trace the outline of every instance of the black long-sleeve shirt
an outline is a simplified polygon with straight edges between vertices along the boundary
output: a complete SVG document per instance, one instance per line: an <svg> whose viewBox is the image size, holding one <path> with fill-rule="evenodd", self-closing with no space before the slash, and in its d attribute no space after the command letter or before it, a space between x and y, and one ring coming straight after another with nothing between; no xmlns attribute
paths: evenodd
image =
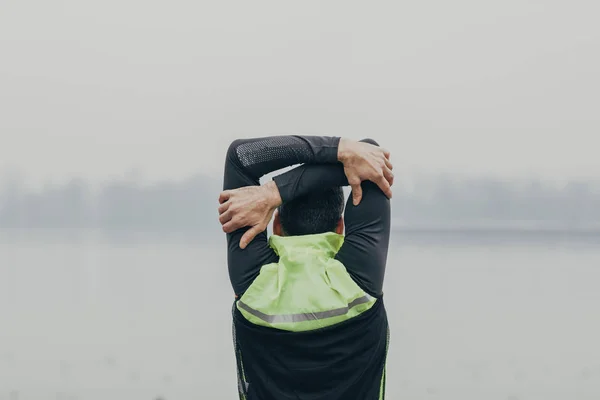
<svg viewBox="0 0 600 400"><path fill-rule="evenodd" d="M259 185L261 177L271 172L297 164L305 164L273 178L284 203L322 187L349 186L343 166L337 159L340 138L320 136L276 136L234 141L229 147L226 158L223 189L227 190L252 185ZM360 287L372 296L381 297L388 250L390 230L390 202L383 192L372 182L362 182L363 198L359 206L354 206L350 198L346 206L344 215L345 225L345 238L344 243L336 257L346 268L350 275ZM268 244L266 231L260 233L243 251L239 246L240 239L249 228L243 228L227 235L229 276L235 294L241 296L258 275L262 266L278 261L278 257ZM377 145L372 139L364 141Z"/></svg>
<svg viewBox="0 0 600 400"><path fill-rule="evenodd" d="M389 333L382 293L390 230L390 202L376 184L364 181L362 202L355 207L349 199L345 212L346 233L344 243L336 256L359 286L378 300L371 309L351 319L327 328L304 332L289 332L255 325L246 320L237 309L233 307L233 330L240 399L251 400L382 400L385 396L385 368ZM337 161L339 138L307 136L284 136L235 141L229 148L225 167L224 190L259 184L259 178L266 174L297 163L303 165L274 178L284 203L319 188L348 185L342 164ZM249 227L227 234L229 275L235 294L241 296L258 275L262 266L278 261L278 257L268 244L266 231L261 233L242 251L238 243Z"/></svg>

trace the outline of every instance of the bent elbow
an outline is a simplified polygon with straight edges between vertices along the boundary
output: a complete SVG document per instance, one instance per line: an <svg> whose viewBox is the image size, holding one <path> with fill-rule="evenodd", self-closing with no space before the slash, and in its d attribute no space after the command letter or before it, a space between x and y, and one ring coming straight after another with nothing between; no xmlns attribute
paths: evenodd
<svg viewBox="0 0 600 400"><path fill-rule="evenodd" d="M237 160L237 150L239 146L243 143L243 139L237 139L233 141L232 141L229 146L226 154L226 158L229 160Z"/></svg>

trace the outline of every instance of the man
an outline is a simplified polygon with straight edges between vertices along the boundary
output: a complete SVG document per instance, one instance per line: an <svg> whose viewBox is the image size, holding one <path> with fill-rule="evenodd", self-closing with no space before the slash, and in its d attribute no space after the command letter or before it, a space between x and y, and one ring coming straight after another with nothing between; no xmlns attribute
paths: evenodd
<svg viewBox="0 0 600 400"><path fill-rule="evenodd" d="M382 290L389 242L391 188L393 177L389 153L370 140L359 142L333 137L301 136L281 136L234 141L229 147L226 159L223 192L220 196L219 219L227 235L229 275L236 298L233 308L234 342L238 373L239 399L260 400L308 399L313 400L375 400L384 398L386 361L389 331ZM260 186L259 179L265 174L296 164L303 164ZM342 220L344 208L342 186L352 185L352 205L349 200ZM268 241L266 229L274 214L273 235Z"/></svg>

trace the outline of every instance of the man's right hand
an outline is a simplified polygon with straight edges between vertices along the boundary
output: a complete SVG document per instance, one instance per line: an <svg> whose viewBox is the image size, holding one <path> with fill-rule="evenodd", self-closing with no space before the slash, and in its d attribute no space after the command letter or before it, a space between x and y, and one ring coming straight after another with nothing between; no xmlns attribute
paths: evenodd
<svg viewBox="0 0 600 400"><path fill-rule="evenodd" d="M270 181L262 186L250 186L224 191L219 195L219 221L222 225L223 231L229 233L241 228L250 227L240 240L240 248L245 249L255 236L266 230L275 210L282 202L278 189L274 181Z"/></svg>
<svg viewBox="0 0 600 400"><path fill-rule="evenodd" d="M362 192L361 183L364 181L371 181L378 185L378 186L388 198L392 197L392 188L394 177L392 172L393 166L390 161L390 152L380 147L364 142L358 142L342 138L338 147L338 160L343 163L345 172L348 182L352 189L353 203L355 206L359 204L362 198Z"/></svg>

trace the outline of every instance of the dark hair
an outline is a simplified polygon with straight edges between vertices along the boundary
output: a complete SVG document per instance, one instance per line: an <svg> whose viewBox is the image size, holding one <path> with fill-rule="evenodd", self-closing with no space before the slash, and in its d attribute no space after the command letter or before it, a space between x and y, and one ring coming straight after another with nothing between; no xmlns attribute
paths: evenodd
<svg viewBox="0 0 600 400"><path fill-rule="evenodd" d="M325 233L326 232L334 232L341 217L344 206L344 195L341 187L336 187L316 191L304 196L302 196L280 206L279 211L282 228L286 235L293 236Z"/></svg>

